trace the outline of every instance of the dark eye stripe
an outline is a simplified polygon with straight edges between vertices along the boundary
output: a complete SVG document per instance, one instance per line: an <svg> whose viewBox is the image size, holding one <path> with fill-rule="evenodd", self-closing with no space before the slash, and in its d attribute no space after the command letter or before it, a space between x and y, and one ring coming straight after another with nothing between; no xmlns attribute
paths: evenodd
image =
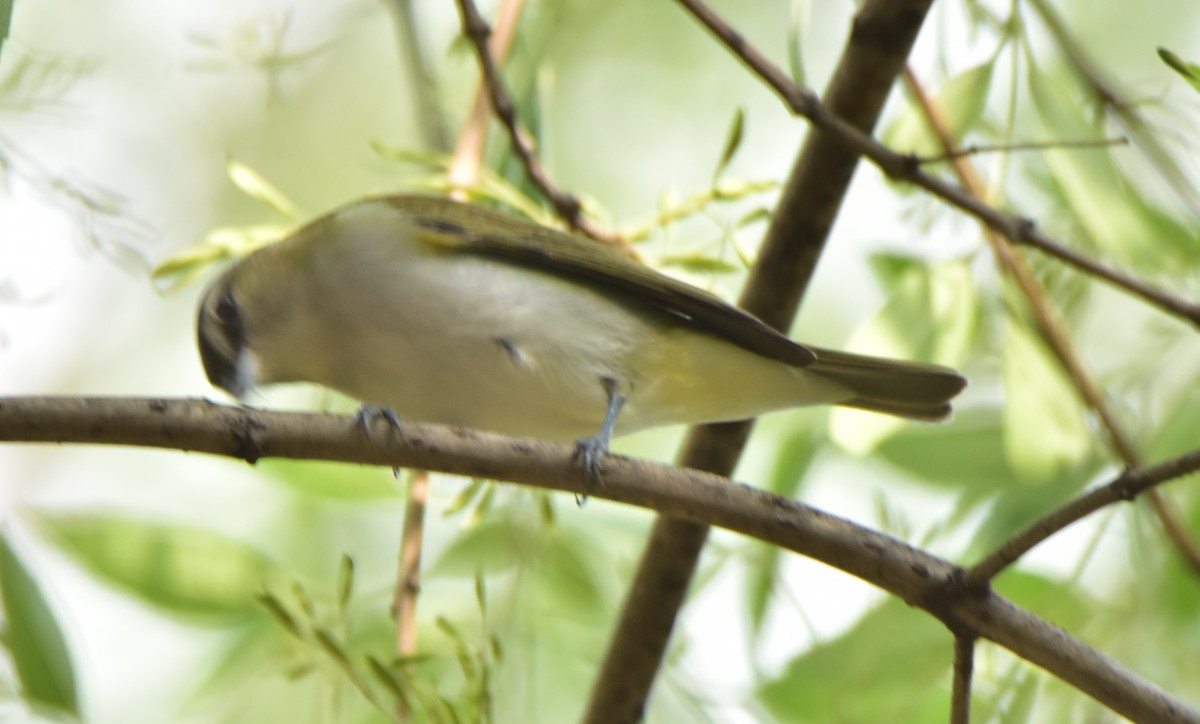
<svg viewBox="0 0 1200 724"><path fill-rule="evenodd" d="M238 304L234 299L230 289L226 288L219 296L215 305L214 313L219 324L232 349L239 350L244 346L246 336L243 321Z"/></svg>

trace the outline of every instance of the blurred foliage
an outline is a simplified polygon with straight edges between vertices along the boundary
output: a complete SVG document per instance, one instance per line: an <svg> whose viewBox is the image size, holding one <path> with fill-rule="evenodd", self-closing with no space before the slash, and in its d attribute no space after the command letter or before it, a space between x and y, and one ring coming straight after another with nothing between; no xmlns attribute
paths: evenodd
<svg viewBox="0 0 1200 724"><path fill-rule="evenodd" d="M1172 69L1185 79L1190 85L1198 91L1200 91L1200 65L1186 61L1177 54L1165 48L1158 48L1159 57Z"/></svg>
<svg viewBox="0 0 1200 724"><path fill-rule="evenodd" d="M40 585L24 560L19 556L7 534L0 533L0 601L3 605L4 623L3 639L19 681L21 695L34 707L43 708L56 715L69 714L77 717L81 715L80 698L72 655L61 627Z"/></svg>
<svg viewBox="0 0 1200 724"><path fill-rule="evenodd" d="M216 521L196 499L182 498L159 516L98 506L36 513L34 530L67 559L156 616L217 640L216 654L191 665L178 708L147 720L372 722L397 720L399 704L418 722L557 722L578 719L649 525L645 513L477 480L434 477L418 613L418 655L398 657L389 613L405 483L384 470L320 463L264 460L255 470L283 503L240 498ZM851 410L791 413L763 421L742 477L777 493L807 500L967 564L1080 491L1118 475L1117 458L972 224L907 186L881 185L879 208L851 203L846 232L872 222L873 246L848 250L870 266L858 276L834 255L824 261L807 308L813 336L859 352L932 361L963 369L972 382L951 424L923 427ZM620 230L649 264L726 292L743 278L803 130L760 85L669 3L544 1L531 3L505 74L522 118L551 174L607 227ZM1195 168L1194 52L1150 49L1180 43L1164 22L1145 38L1130 30L1137 8L1114 1L1074 8L1065 29L1129 95L1113 99L1082 72L1076 54L1025 5L969 2L945 11L914 64L957 144L1001 149L967 156L988 182L991 201L1027 216L1067 245L1194 299L1200 260L1196 214L1163 186L1173 176L1143 150L1151 140ZM233 18L216 31L192 19L180 38L205 56L185 69L219 90L211 117L163 116L178 147L224 132L169 193L202 210L206 228L163 250L151 279L163 290L195 292L193 281L349 198L398 190L447 193L448 154L418 147L381 6L334 10L297 2L291 10ZM693 587L699 610L680 622L647 721L942 722L948 715L953 641L940 623L896 600L851 606L795 574L791 553L718 533ZM1063 533L995 582L1000 593L1097 646L1185 699L1200 703L1200 581L1175 556L1145 505L1115 507ZM1194 331L1031 251L1027 255L1075 345L1151 462L1200 447L1200 349ZM14 701L99 721L80 702L96 653L63 622L89 603L63 597L6 536L0 540L0 581ZM1112 717L1073 689L987 643L979 644L973 704L976 722L1107 721ZM774 2L721 8L746 36L819 90L849 26L832 4ZM0 124L0 172L29 179L76 211L83 229L114 257L144 257L121 196L54 177ZM22 22L13 22L0 59L0 110L22 114L88 101L75 84L104 64L49 60L20 46ZM477 76L449 3L418 17L423 53L449 129L464 115ZM557 223L499 134L493 133L472 199L548 224ZM900 152L938 158L944 151L911 98L899 100L881 123L880 139ZM1200 496L1192 479L1165 488L1200 537ZM139 112L138 75L95 88ZM1131 146L1066 147L1126 133ZM146 65L165 64L160 46L138 47ZM1187 95L1172 96L1147 77L1166 78ZM655 436L637 453L667 458ZM1004 153L1004 147L1033 141L1051 148ZM8 28L13 4L0 2L0 30ZM1115 108L1142 120L1128 132ZM1175 2L1180 27L1198 19ZM207 128L231 114L230 131ZM242 76L264 82L239 91Z"/></svg>

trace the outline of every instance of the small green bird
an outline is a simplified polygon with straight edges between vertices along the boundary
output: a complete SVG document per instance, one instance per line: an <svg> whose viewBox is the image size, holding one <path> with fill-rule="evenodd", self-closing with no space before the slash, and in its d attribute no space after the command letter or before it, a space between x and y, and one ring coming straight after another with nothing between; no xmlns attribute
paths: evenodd
<svg viewBox="0 0 1200 724"><path fill-rule="evenodd" d="M239 397L258 384L294 381L319 383L412 420L450 424L552 440L581 440L587 464L597 464L612 435L663 425L739 420L772 410L814 404L836 404L921 420L940 420L951 414L950 400L965 387L966 379L946 367L862 356L801 345L713 295L649 269L616 249L473 205L417 194L362 199L318 218L281 241L254 252L230 267L206 292L199 311L197 340L206 373L211 382Z"/></svg>

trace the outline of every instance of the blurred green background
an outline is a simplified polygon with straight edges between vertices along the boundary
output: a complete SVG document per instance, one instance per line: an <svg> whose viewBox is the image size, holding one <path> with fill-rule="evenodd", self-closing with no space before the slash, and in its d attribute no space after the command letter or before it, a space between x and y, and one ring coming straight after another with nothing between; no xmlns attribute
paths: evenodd
<svg viewBox="0 0 1200 724"><path fill-rule="evenodd" d="M163 451L8 445L0 446L4 541L0 554L9 656L0 718L129 722L388 721L400 690L419 721L563 722L578 718L652 517L648 512L490 483L434 475L419 613L421 654L389 680L393 641L389 612L406 481L384 470L270 460L256 465ZM112 0L86 3L17 1L0 61L0 394L219 395L206 384L193 346L196 299L218 265L184 264L193 278L150 279L163 261L258 240L362 194L424 187L437 171L396 157L424 151L394 16L386 2ZM816 409L775 413L760 422L738 476L967 564L1029 521L1121 467L996 270L977 224L864 165L854 184L792 334L814 344L952 363L972 380L952 424L902 427L862 413ZM1192 299L1198 298L1197 89L1156 55L1159 46L1200 61L1200 6L1186 0L1101 2L936 3L911 62L967 144L1131 137L1131 145L974 156L997 202L1029 217L1065 243ZM806 128L671 1L529 0L509 65L509 78L553 178L591 203L605 225L650 232L638 248L650 264L732 298ZM719 531L712 540L648 712L648 721L945 722L948 711L952 640L932 619L837 571ZM1000 591L1200 706L1200 580L1181 563L1143 505L1111 508L1058 535L997 581ZM1080 354L1149 461L1200 446L1200 345L1192 328L1030 252L1030 256ZM849 31L853 2L713 2L748 38L805 84L822 89ZM1061 683L985 643L978 652L974 708L977 721L1109 721L1112 715ZM438 110L453 139L474 93L477 71L451 2L415 2L416 31L438 89ZM1129 130L1097 99L1036 7L1047 5L1144 126ZM878 135L898 150L932 153L929 136L903 92L894 92ZM671 461L678 429L619 439L618 452ZM267 390L255 405L353 409L319 390ZM1192 479L1166 487L1187 522L1200 537L1200 499ZM487 156L498 175L529 191L497 133ZM655 220L714 190L724 198L666 225ZM721 161L738 114L744 127L728 164Z"/></svg>

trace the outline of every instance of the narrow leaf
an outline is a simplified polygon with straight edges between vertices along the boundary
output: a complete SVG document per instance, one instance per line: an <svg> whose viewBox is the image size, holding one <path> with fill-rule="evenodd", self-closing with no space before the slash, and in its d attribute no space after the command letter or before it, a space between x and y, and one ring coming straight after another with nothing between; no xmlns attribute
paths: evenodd
<svg viewBox="0 0 1200 724"><path fill-rule="evenodd" d="M1185 61L1175 53L1165 48L1161 47L1157 51L1160 58L1167 65L1174 70L1180 75L1195 89L1200 91L1200 65Z"/></svg>
<svg viewBox="0 0 1200 724"><path fill-rule="evenodd" d="M24 695L37 704L79 716L78 693L71 655L63 633L39 585L13 548L6 533L0 532L0 597L4 607L7 646Z"/></svg>
<svg viewBox="0 0 1200 724"><path fill-rule="evenodd" d="M742 143L744 135L744 110L740 106L736 111L729 129L727 133L724 147L713 176L714 182L723 174Z"/></svg>
<svg viewBox="0 0 1200 724"><path fill-rule="evenodd" d="M148 603L182 615L221 616L242 616L256 610L254 595L263 589L264 581L274 569L262 553L240 542L203 529L160 524L105 514L52 517L41 523L64 550L103 579Z"/></svg>
<svg viewBox="0 0 1200 724"><path fill-rule="evenodd" d="M265 203L289 218L298 219L301 215L299 211L291 201L277 188L251 167L236 161L230 161L227 166L227 173L232 182L241 190L249 196Z"/></svg>
<svg viewBox="0 0 1200 724"><path fill-rule="evenodd" d="M1009 323L1003 359L1003 376L1005 388L1004 423L1006 456L1017 477L1025 482L1044 483L1054 480L1068 469L1084 461L1091 450L1092 436L1085 423L1086 411L1074 388L1042 341L1026 325L1014 320Z"/></svg>

